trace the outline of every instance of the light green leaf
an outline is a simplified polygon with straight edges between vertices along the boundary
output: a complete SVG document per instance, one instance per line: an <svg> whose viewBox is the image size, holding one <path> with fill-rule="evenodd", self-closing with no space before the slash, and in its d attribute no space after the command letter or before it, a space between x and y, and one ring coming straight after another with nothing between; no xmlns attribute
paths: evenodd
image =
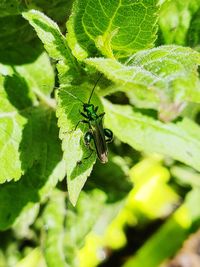
<svg viewBox="0 0 200 267"><path fill-rule="evenodd" d="M78 67L77 63L75 59L72 55L70 49L69 49L64 36L62 34L57 24L45 15L42 13L36 10L31 10L27 12L25 12L22 14L24 18L28 20L31 25L33 26L42 42L50 57L54 59L59 60L67 65L68 69L77 73L78 69Z"/></svg>
<svg viewBox="0 0 200 267"><path fill-rule="evenodd" d="M46 103L46 104L51 106L51 102L50 95L54 87L54 73L53 68L51 65L48 55L44 52L41 54L36 58L35 58L33 62L20 65L12 65L12 67L8 65L0 63L0 73L5 76L10 77L14 76L18 76L22 78L26 84L28 90L32 92L32 97L34 100L33 93L41 100L41 101ZM16 85L15 85L13 80L13 87L18 86ZM31 46L28 46L30 50L29 51L31 50Z"/></svg>
<svg viewBox="0 0 200 267"><path fill-rule="evenodd" d="M15 103L13 101L17 102L18 98L14 100L11 98L9 102L10 94L9 86L10 80L0 77L0 137L0 171L0 183L4 183L5 181L9 181L13 179L18 180L31 163L31 158L32 158L27 149L24 145L24 139L27 145L30 145L30 141L27 140L26 132L23 131L28 121L28 118L22 114L18 111L26 108L32 103L26 94L28 92L24 91L25 94L20 94L21 101L18 102L19 106L15 107ZM16 88L15 88L17 93L17 86L22 87L23 81L16 79L14 79L18 81ZM6 90L4 92L4 85ZM12 160L10 159L12 155Z"/></svg>
<svg viewBox="0 0 200 267"><path fill-rule="evenodd" d="M26 205L26 206L17 218L13 226L12 225L12 230L17 238L22 239L26 238L31 239L33 234L32 228L31 230L30 227L35 221L39 213L40 205L37 203L35 204L31 203L30 203Z"/></svg>
<svg viewBox="0 0 200 267"><path fill-rule="evenodd" d="M45 209L43 216L44 226L44 230L46 230L43 235L44 235L43 246L44 256L46 260L48 267L53 267L57 266L62 267L69 267L69 266L65 261L64 238L64 224L66 212L65 201L65 195L64 193L57 190L54 190L53 195L52 193L51 199L48 203Z"/></svg>
<svg viewBox="0 0 200 267"><path fill-rule="evenodd" d="M127 143L137 150L149 153L157 153L171 157L176 160L178 160L200 171L200 164L199 160L200 152L200 142L199 140L200 130L199 126L189 119L186 118L176 123L163 123L147 116L142 115L141 113L136 112L129 106L114 105L104 100L104 106L106 114L105 117L105 123L121 141Z"/></svg>
<svg viewBox="0 0 200 267"><path fill-rule="evenodd" d="M16 72L17 70L20 74L22 76L25 78L29 87L36 95L42 99L43 99L48 96L49 97L54 87L54 71L52 66L51 65L50 60L46 52L43 52L34 62L29 64L18 66L16 66Z"/></svg>
<svg viewBox="0 0 200 267"><path fill-rule="evenodd" d="M45 262L44 257L43 257L41 249L38 247L34 249L33 249L22 259L14 266L19 267L36 267L34 266L41 267L47 267L46 263Z"/></svg>
<svg viewBox="0 0 200 267"><path fill-rule="evenodd" d="M200 102L200 84L197 69L200 64L200 54L192 49L183 47L170 45L171 46L163 46L149 50L142 51L135 54L128 60L126 65L112 59L98 58L94 58L86 59L85 61L96 68L117 84L116 90L121 90L127 92L132 98L134 103L134 96L137 104L140 101L145 101L145 94L147 94L147 100L152 102L152 108L157 108L160 113L160 118L165 121L168 121L178 116L182 110L186 101Z"/></svg>
<svg viewBox="0 0 200 267"><path fill-rule="evenodd" d="M67 47L66 46L64 37L60 31L60 30L57 24L41 12L40 12L36 10L31 10L27 12L25 12L22 14L24 18L28 20L31 25L33 26L44 45L46 49L51 57L57 60L60 60L67 59L68 53Z"/></svg>
<svg viewBox="0 0 200 267"><path fill-rule="evenodd" d="M169 169L173 176L180 185L184 185L188 186L188 185L194 188L200 187L200 174L193 169L187 166L175 166L177 165L171 167L173 168Z"/></svg>
<svg viewBox="0 0 200 267"><path fill-rule="evenodd" d="M76 0L74 4L71 17L67 24L68 30L67 38L69 45L72 50L74 55L79 59L84 59L88 54L91 55L95 54L96 49L94 45L106 56L111 58L116 57L126 57L141 49L152 47L156 37L157 26L156 26L158 6L157 5L157 1L153 0L150 1L146 0L137 1L123 0L122 1L116 0L109 1L81 0Z"/></svg>
<svg viewBox="0 0 200 267"><path fill-rule="evenodd" d="M77 258L77 252L84 246L86 237L94 228L96 224L100 218L102 214L106 207L106 194L100 190L96 189L86 192L82 191L79 199L75 208L70 206L68 207L67 212L66 222L65 226L68 231L65 232L64 245L66 256L67 261L70 267L75 267L80 265ZM99 223L98 227L99 233L101 230L99 228L103 228L106 223L107 226L107 221L102 222L104 223ZM105 215L104 218L105 220Z"/></svg>
<svg viewBox="0 0 200 267"><path fill-rule="evenodd" d="M12 182L1 185L0 190L0 229L5 229L11 226L17 219L23 211L27 209L27 205L37 203L45 199L51 192L59 180L63 179L66 172L65 163L62 159L63 155L58 137L58 130L55 115L51 110L47 111L37 108L32 111L26 126L27 128L23 129L26 133L26 135L30 141L30 146L27 141L25 144L25 148L22 147L22 151L26 148L30 155L26 154L23 164L29 161L29 157L35 159L32 168L28 169L23 177L17 182ZM9 156L7 159L7 169L9 169L10 165L14 163Z"/></svg>
<svg viewBox="0 0 200 267"><path fill-rule="evenodd" d="M37 103L33 92L29 89L33 82L36 88L40 84L40 80L38 76L38 83L33 79L25 66L19 66L19 71L23 74L24 72L25 79L19 74L15 68L0 64L0 72L5 73L4 77L1 76L0 86L1 102L0 113L1 111L0 120L0 128L1 140L0 144L1 150L1 154L0 167L1 165L0 183L14 179L18 180L25 171L32 166L33 162L37 157L39 149L37 139L33 139L33 133L36 128L37 130L37 125L34 125L34 111L33 104ZM48 97L44 96L41 92L40 94L47 103ZM13 161L10 161L11 154ZM40 108L37 115L40 114ZM36 67L37 65L39 62L36 63ZM51 78L50 80L49 85L51 82ZM34 67L33 72L34 74Z"/></svg>
<svg viewBox="0 0 200 267"><path fill-rule="evenodd" d="M170 44L174 43L180 45L185 45L186 43L186 37L189 26L193 15L197 10L200 6L200 4L199 0L171 0L169 1L165 1L165 2L161 7L159 17L159 23L165 43Z"/></svg>
<svg viewBox="0 0 200 267"><path fill-rule="evenodd" d="M79 111L82 110L82 105L81 101L87 104L92 86L87 84L80 87L64 87L59 89L57 97L58 104L57 113L58 120L58 124L60 128L60 137L62 140L62 148L64 152L64 158L66 162L67 170L67 182L70 201L75 205L79 194L87 178L90 174L92 169L93 164L95 163L96 157L94 152L87 160L86 158L92 153L85 145L83 140L84 134L89 130L88 125L81 123L77 123L84 118L82 116ZM102 106L98 99L94 95L92 99L92 103L99 107L98 113L102 113Z"/></svg>

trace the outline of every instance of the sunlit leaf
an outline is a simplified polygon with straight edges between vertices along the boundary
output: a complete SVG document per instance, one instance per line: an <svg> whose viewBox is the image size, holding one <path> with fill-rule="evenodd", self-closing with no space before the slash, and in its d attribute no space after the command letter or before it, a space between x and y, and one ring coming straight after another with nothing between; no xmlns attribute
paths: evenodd
<svg viewBox="0 0 200 267"><path fill-rule="evenodd" d="M146 116L134 111L130 106L113 105L107 101L104 101L104 107L106 112L105 121L106 125L111 129L120 140L130 145L137 150L152 153L153 152L169 156L186 164L193 167L200 172L200 164L199 160L200 150L200 144L199 140L200 130L199 126L192 121L186 118L176 123L163 123L150 117Z"/></svg>
<svg viewBox="0 0 200 267"><path fill-rule="evenodd" d="M163 121L168 121L179 115L183 108L186 101L200 102L200 84L197 69L200 64L200 54L192 49L173 45L171 46L163 46L149 50L142 51L135 54L124 64L112 59L98 58L85 59L87 63L93 66L106 75L110 79L117 84L116 91L121 90L127 92L136 104L139 102L144 103L148 102L149 107L158 109L160 117Z"/></svg>
<svg viewBox="0 0 200 267"><path fill-rule="evenodd" d="M0 229L4 229L10 227L17 219L23 210L27 208L27 205L38 203L42 200L43 201L51 192L56 185L58 181L63 179L66 172L65 167L65 163L62 159L63 154L62 153L58 136L58 130L55 115L51 110L43 112L37 108L33 110L24 130L26 133L25 137L28 138L30 145L28 145L27 139L23 141L26 146L21 148L23 157L20 157L20 164L26 164L32 159L32 167L27 170L25 175L17 182L12 182L1 185L0 190ZM10 157L6 159L7 164L4 168L8 173L10 168L14 165ZM22 152L26 149L24 153Z"/></svg>
<svg viewBox="0 0 200 267"><path fill-rule="evenodd" d="M89 85L85 85L79 88L75 87L64 87L59 89L57 98L58 102L57 114L58 120L58 124L60 128L60 137L62 140L62 148L64 152L64 158L66 162L67 170L67 180L69 195L71 202L75 205L79 194L87 178L90 174L92 169L93 164L95 163L96 156L94 152L90 157L91 152L85 145L83 140L84 134L89 130L88 125L78 122L84 118L80 113L83 107L81 101L87 104L90 94ZM99 107L98 113L101 113L102 109L101 104L98 99L94 96L92 99L92 103Z"/></svg>
<svg viewBox="0 0 200 267"><path fill-rule="evenodd" d="M149 1L145 0L137 1L124 0L120 1L113 0L108 2L107 1L83 0L77 0L74 4L71 17L67 24L68 30L67 40L75 56L79 59L83 59L89 55L94 54L96 50L95 46L105 55L108 57L126 57L139 50L152 47L156 37L157 26L156 26L158 6L157 5L157 1L153 0Z"/></svg>
<svg viewBox="0 0 200 267"><path fill-rule="evenodd" d="M44 256L48 265L48 267L53 267L57 265L60 267L69 267L69 266L66 262L65 258L64 243L64 222L66 213L65 204L65 194L57 190L54 190L51 199L48 203L45 209L43 216L44 225L45 225L44 231L47 230L44 234L44 239L43 246Z"/></svg>

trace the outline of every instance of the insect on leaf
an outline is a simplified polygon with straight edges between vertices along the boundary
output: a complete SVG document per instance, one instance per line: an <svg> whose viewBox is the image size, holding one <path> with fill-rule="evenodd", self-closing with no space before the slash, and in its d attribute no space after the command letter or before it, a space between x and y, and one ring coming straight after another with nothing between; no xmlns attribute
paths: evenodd
<svg viewBox="0 0 200 267"><path fill-rule="evenodd" d="M57 94L58 108L57 110L58 124L60 128L60 137L62 140L62 148L64 152L64 157L66 162L67 168L67 180L69 196L71 201L73 205L75 205L79 194L87 178L91 173L94 162L95 164L96 156L94 152L90 157L91 152L85 145L83 139L84 135L89 129L87 124L79 123L83 118L81 114L83 103L80 102L82 101L87 104L91 91L87 88L92 88L92 85L85 85L81 87L64 87L59 89ZM99 106L99 112L103 111L102 110L102 106L98 98L94 94L91 101L95 106Z"/></svg>

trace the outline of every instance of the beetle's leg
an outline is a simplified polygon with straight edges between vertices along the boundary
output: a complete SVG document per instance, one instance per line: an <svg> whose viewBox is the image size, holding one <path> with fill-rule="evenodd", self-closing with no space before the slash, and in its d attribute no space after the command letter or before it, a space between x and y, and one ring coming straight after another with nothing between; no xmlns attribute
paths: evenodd
<svg viewBox="0 0 200 267"><path fill-rule="evenodd" d="M79 110L80 114L85 118L88 119L88 116L84 113Z"/></svg>
<svg viewBox="0 0 200 267"><path fill-rule="evenodd" d="M75 132L77 128L78 127L79 123L88 123L89 125L89 121L87 120L79 120L79 121L76 125L74 129Z"/></svg>
<svg viewBox="0 0 200 267"><path fill-rule="evenodd" d="M76 131L77 127L78 127L79 123L85 123L89 124L89 121L87 120L80 120L76 125L74 129L72 130L63 132L64 134L67 133L71 133L75 131Z"/></svg>
<svg viewBox="0 0 200 267"><path fill-rule="evenodd" d="M94 110L96 113L98 109L98 106L96 106Z"/></svg>
<svg viewBox="0 0 200 267"><path fill-rule="evenodd" d="M104 128L104 134L106 138L106 142L112 142L113 138L113 133L110 129Z"/></svg>
<svg viewBox="0 0 200 267"><path fill-rule="evenodd" d="M91 152L89 155L90 156L85 157L84 160L89 159L92 155L94 152L94 151L90 146Z"/></svg>

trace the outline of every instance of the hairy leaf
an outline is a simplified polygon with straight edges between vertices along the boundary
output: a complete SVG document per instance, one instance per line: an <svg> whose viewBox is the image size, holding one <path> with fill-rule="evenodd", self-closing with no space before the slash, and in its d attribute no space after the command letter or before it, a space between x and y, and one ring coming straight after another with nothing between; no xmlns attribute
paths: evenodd
<svg viewBox="0 0 200 267"><path fill-rule="evenodd" d="M57 114L58 120L58 124L60 128L60 137L62 140L62 148L64 152L64 157L66 162L67 168L67 180L69 195L69 197L73 205L75 205L79 194L87 178L91 172L94 163L96 159L95 152L90 156L91 152L85 145L83 140L84 134L89 130L88 125L78 122L84 118L80 113L80 110L82 110L82 105L81 101L87 104L91 90L92 89L88 90L89 85L85 85L79 88L75 87L64 87L59 89L57 98L58 102ZM98 99L94 96L90 102L100 107L98 111L100 114L102 110L101 104Z"/></svg>
<svg viewBox="0 0 200 267"><path fill-rule="evenodd" d="M54 59L58 60L65 63L66 67L66 71L72 70L71 76L75 71L77 75L78 68L77 63L73 56L72 55L70 50L67 45L65 38L62 34L57 24L45 15L42 13L36 10L31 10L23 13L23 17L28 20L31 25L33 26L42 42L50 57Z"/></svg>
<svg viewBox="0 0 200 267"><path fill-rule="evenodd" d="M23 130L25 128L28 121L28 118L22 114L20 114L20 110L27 108L33 102L25 95L21 95L21 101L19 102L19 106L16 107L17 98L15 103L9 102L9 89L7 90L8 92L4 91L4 84L6 90L8 87L9 80L2 77L0 77L1 81L0 94L0 136L1 134L0 143L0 170L1 168L0 177L0 184L13 179L18 180L31 163L32 159L31 154L29 158L29 152L27 148L23 144L24 137L26 140L26 144L30 146L30 142L26 134ZM12 161L10 159L12 155Z"/></svg>
<svg viewBox="0 0 200 267"><path fill-rule="evenodd" d="M28 64L20 66L16 66L16 71L20 73L20 75L24 77L26 80L29 87L38 97L39 98L45 102L50 102L50 98L49 97L54 87L54 74L53 67L52 67L48 56L46 52L43 52L32 64Z"/></svg>
<svg viewBox="0 0 200 267"><path fill-rule="evenodd" d="M142 51L135 54L129 59L125 65L113 59L95 58L86 59L85 61L89 64L96 67L99 71L103 72L106 76L117 84L116 90L121 90L130 93L134 101L134 96L136 99L135 103L138 103L137 99L146 101L145 100L147 94L148 101L151 100L153 109L157 107L160 113L160 118L165 121L175 118L182 110L185 101L200 102L200 83L197 70L198 65L200 65L200 54L197 52L188 48L170 45L171 46L163 46L149 50Z"/></svg>
<svg viewBox="0 0 200 267"><path fill-rule="evenodd" d="M150 1L146 0L137 1L123 0L122 1L116 0L109 1L81 0L76 0L74 4L71 17L67 25L68 27L68 31L67 40L74 54L78 59L82 59L90 55L95 53L96 49L94 43L101 53L108 57L126 57L139 50L152 47L156 37L155 35L157 30L156 22L157 18L157 1L153 0Z"/></svg>
<svg viewBox="0 0 200 267"><path fill-rule="evenodd" d="M11 66L0 64L0 71L4 76L1 77L1 86L0 90L1 98L1 105L0 109L1 113L0 118L1 148L1 158L0 165L3 167L0 175L0 183L4 182L7 180L15 179L16 180L20 178L27 168L31 167L35 158L36 158L38 146L34 146L32 143L37 142L33 137L33 141L30 137L32 137L34 131L37 130L37 124L35 130L33 127L34 122L32 120L32 106L37 103L36 98L33 93L35 93L40 100L45 103L52 104L49 95L52 90L54 83L54 76L52 68L47 55L44 53L32 63L16 66ZM14 162L9 160L11 154Z"/></svg>
<svg viewBox="0 0 200 267"><path fill-rule="evenodd" d="M32 111L32 120L27 122L28 139L31 143L27 148L29 152L29 156L27 155L24 161L29 159L33 153L35 153L34 162L32 168L28 169L23 177L17 182L12 182L1 185L0 190L0 229L5 229L11 226L17 219L23 211L27 209L27 205L37 203L46 198L51 192L59 180L63 179L65 175L65 163L62 159L62 153L58 136L58 130L55 115L51 110L47 111L38 110L38 108ZM13 164L12 160L8 157L7 164ZM7 169L10 169L8 165Z"/></svg>
<svg viewBox="0 0 200 267"><path fill-rule="evenodd" d="M121 141L127 143L137 150L152 153L153 152L169 156L186 164L200 171L200 164L199 160L200 150L200 144L199 140L200 130L199 126L189 119L186 118L179 122L175 123L166 123L166 124L134 111L130 106L113 105L107 101L104 101L104 105L106 113L105 120L106 125L110 127L110 128Z"/></svg>
<svg viewBox="0 0 200 267"><path fill-rule="evenodd" d="M5 79L10 79L10 86L15 87L17 83L17 77L22 80L24 80L24 87L21 85L23 91L25 88L33 94L34 93L38 98L44 102L50 102L50 95L53 89L54 85L54 73L48 56L46 52L44 52L35 58L32 58L33 62L28 63L20 65L14 65L10 66L6 64L0 64L0 73L8 78ZM26 45L28 50L29 48L29 53L33 52L31 46ZM18 56L21 53L17 52ZM11 83L11 78L13 80ZM14 94L14 88L13 91Z"/></svg>

